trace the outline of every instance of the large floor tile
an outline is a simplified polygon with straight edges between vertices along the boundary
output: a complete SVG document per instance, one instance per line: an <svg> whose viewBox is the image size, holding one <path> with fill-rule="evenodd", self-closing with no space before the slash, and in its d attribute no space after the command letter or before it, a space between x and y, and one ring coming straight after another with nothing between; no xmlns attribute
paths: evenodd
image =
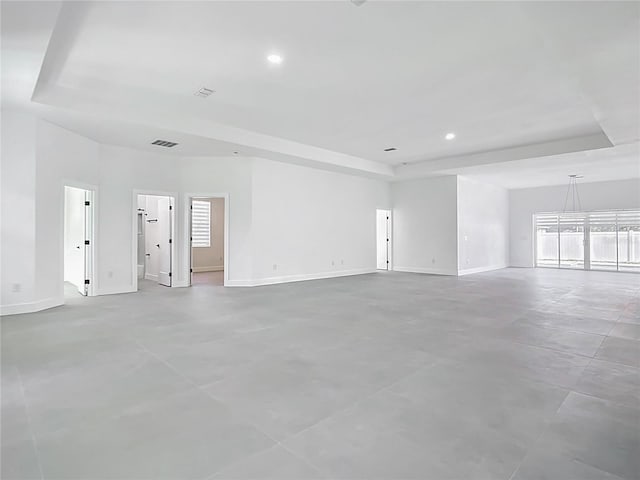
<svg viewBox="0 0 640 480"><path fill-rule="evenodd" d="M630 480L637 479L640 472L640 413L639 409L619 405L593 397L571 392L558 412L549 428L538 442L538 448L544 447L602 471Z"/></svg>
<svg viewBox="0 0 640 480"><path fill-rule="evenodd" d="M283 447L278 445L269 449L251 456L224 469L213 476L210 480L253 480L257 479L268 480L318 480L328 478L317 469L305 461L294 455Z"/></svg>
<svg viewBox="0 0 640 480"><path fill-rule="evenodd" d="M632 407L640 408L640 368L594 359L585 369L575 387L577 392L594 396L606 400Z"/></svg>
<svg viewBox="0 0 640 480"><path fill-rule="evenodd" d="M39 436L37 440L45 478L72 479L86 480L90 478L113 479L189 479L204 478L242 458L274 445L271 440L253 427L236 418L223 406L199 391L193 391L161 401L128 410L118 417L85 424L75 429Z"/></svg>
<svg viewBox="0 0 640 480"><path fill-rule="evenodd" d="M640 341L622 338L612 337L607 337L603 342L596 354L596 358L607 361L614 362L637 367L640 367Z"/></svg>

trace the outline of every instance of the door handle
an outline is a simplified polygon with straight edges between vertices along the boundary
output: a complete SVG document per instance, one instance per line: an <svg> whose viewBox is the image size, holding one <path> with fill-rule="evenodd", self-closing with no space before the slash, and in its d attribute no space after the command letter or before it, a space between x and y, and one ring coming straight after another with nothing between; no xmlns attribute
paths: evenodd
<svg viewBox="0 0 640 480"><path fill-rule="evenodd" d="M159 248L160 248L160 244L156 244L156 247Z"/></svg>
<svg viewBox="0 0 640 480"><path fill-rule="evenodd" d="M78 249L82 248L80 246L76 246L77 250Z"/></svg>

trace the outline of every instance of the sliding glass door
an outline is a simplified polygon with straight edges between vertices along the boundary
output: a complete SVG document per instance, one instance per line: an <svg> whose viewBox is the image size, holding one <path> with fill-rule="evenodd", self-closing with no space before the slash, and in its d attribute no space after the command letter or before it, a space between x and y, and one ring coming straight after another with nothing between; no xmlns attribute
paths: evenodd
<svg viewBox="0 0 640 480"><path fill-rule="evenodd" d="M580 212L535 214L535 266L542 267L640 272L640 211L609 211L605 212Z"/></svg>

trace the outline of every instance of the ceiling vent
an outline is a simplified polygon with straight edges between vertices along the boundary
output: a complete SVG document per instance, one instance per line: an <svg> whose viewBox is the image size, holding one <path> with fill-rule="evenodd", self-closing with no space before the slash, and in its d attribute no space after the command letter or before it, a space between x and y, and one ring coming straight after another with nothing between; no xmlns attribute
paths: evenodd
<svg viewBox="0 0 640 480"><path fill-rule="evenodd" d="M204 87L202 87L202 88L194 93L195 96L203 98L207 98L208 97L215 92L214 90Z"/></svg>
<svg viewBox="0 0 640 480"><path fill-rule="evenodd" d="M160 141L159 139L154 141L150 144L155 145L170 148L175 146L179 144L178 143L161 140Z"/></svg>
<svg viewBox="0 0 640 480"><path fill-rule="evenodd" d="M390 147L385 149L384 148L384 152L389 152L397 150L397 148L395 147Z"/></svg>
<svg viewBox="0 0 640 480"><path fill-rule="evenodd" d="M363 5L367 0L350 0L354 5L359 6Z"/></svg>

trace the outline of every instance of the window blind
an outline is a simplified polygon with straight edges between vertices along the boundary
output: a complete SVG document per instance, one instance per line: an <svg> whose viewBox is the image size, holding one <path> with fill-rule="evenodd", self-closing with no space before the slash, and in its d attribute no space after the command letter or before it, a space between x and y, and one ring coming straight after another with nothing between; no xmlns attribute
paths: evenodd
<svg viewBox="0 0 640 480"><path fill-rule="evenodd" d="M207 201L192 200L192 247L210 247L210 203Z"/></svg>

